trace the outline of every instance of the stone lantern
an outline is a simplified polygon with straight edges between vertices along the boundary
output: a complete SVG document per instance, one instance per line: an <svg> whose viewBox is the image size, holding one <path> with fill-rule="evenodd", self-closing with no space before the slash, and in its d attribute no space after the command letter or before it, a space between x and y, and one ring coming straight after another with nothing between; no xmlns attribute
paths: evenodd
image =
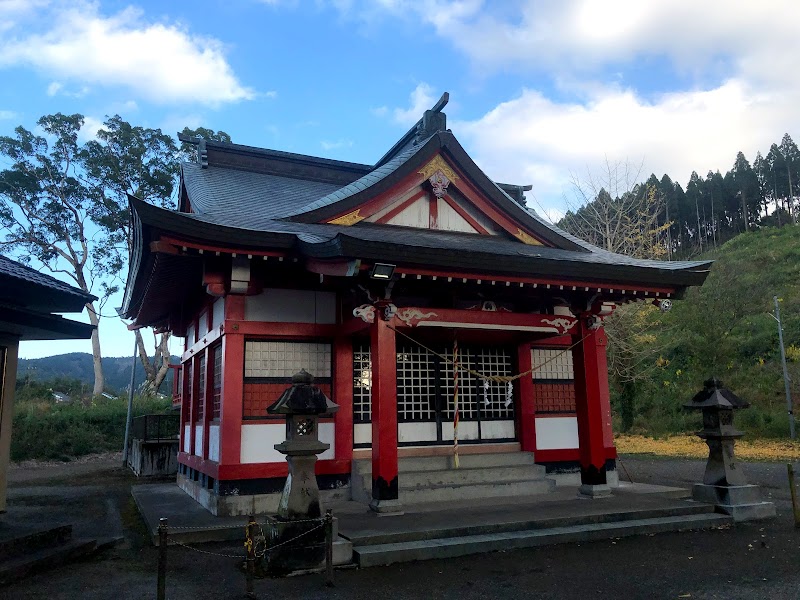
<svg viewBox="0 0 800 600"><path fill-rule="evenodd" d="M744 435L733 426L734 410L747 408L749 404L724 387L721 381L713 378L704 382L704 388L694 396L690 402L683 406L687 409L702 410L703 420L703 429L696 434L705 441L709 448L709 455L702 484L694 484L693 489L693 498L698 501L714 504L718 511L731 515L737 521L775 517L775 506L771 503L761 501L759 486L747 484L744 474L736 463L734 452L735 440Z"/></svg>
<svg viewBox="0 0 800 600"><path fill-rule="evenodd" d="M324 530L320 528L322 512L319 490L315 473L316 456L329 448L329 444L321 442L318 435L318 421L321 414L335 413L339 408L319 388L313 385L314 377L304 370L292 376L292 385L266 410L270 414L286 415L286 441L275 445L275 449L286 455L289 471L280 501L277 516L267 519L270 538L270 546L284 543L277 551L269 554L268 571L273 574L281 574L300 569L315 568L324 558Z"/></svg>

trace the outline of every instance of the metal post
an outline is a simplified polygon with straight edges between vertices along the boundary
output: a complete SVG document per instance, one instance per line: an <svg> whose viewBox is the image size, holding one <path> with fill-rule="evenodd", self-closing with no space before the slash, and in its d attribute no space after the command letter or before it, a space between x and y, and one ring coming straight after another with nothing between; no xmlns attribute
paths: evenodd
<svg viewBox="0 0 800 600"><path fill-rule="evenodd" d="M246 538L245 545L247 554L246 561L246 598L256 598L254 590L254 569L255 553L254 530L256 523L252 514L246 527Z"/></svg>
<svg viewBox="0 0 800 600"><path fill-rule="evenodd" d="M780 316L779 308L778 297L774 295L775 313L775 318L778 324L779 340L781 355L783 374L785 386L785 391L789 421L791 439L795 440L795 423L793 411L793 406L790 388L790 381L787 368Z"/></svg>
<svg viewBox="0 0 800 600"><path fill-rule="evenodd" d="M124 441L122 465L124 469L127 465L129 451L129 435L131 422L133 398L134 394L135 376L137 357L137 344L135 339L132 363L132 369L128 402L127 414Z"/></svg>
<svg viewBox="0 0 800 600"><path fill-rule="evenodd" d="M166 518L160 518L158 527L159 541L158 569L157 590L157 600L166 600L165 591L166 570L167 550L168 541L167 539L168 527Z"/></svg>
<svg viewBox="0 0 800 600"><path fill-rule="evenodd" d="M795 484L793 464L787 464L788 477L794 518L795 527L800 529L800 507L798 503Z"/></svg>
<svg viewBox="0 0 800 600"><path fill-rule="evenodd" d="M332 511L328 509L325 516L325 535L326 557L326 586L330 587L334 587L333 576L333 524Z"/></svg>

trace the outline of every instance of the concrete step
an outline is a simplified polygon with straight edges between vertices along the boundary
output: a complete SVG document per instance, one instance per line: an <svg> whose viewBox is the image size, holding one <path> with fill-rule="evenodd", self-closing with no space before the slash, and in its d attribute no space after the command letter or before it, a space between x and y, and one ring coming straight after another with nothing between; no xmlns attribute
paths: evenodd
<svg viewBox="0 0 800 600"><path fill-rule="evenodd" d="M460 467L466 469L526 465L535 465L534 454L529 452L502 452L504 453L468 454L460 456ZM454 459L452 455L445 456L411 457L405 457L398 459L398 469L400 473L411 472L444 470L454 468ZM353 470L361 475L371 473L372 464L370 459L353 460Z"/></svg>
<svg viewBox="0 0 800 600"><path fill-rule="evenodd" d="M434 539L354 547L354 560L361 567L389 565L394 563L456 557L494 551L533 547L561 543L583 542L627 536L707 528L733 523L732 517L711 513L651 518L621 522L585 524L534 530L528 530Z"/></svg>
<svg viewBox="0 0 800 600"><path fill-rule="evenodd" d="M16 533L13 529L9 537L0 540L0 562L11 559L26 553L35 552L48 547L66 542L72 538L72 526L67 524L32 531L19 528Z"/></svg>
<svg viewBox="0 0 800 600"><path fill-rule="evenodd" d="M616 512L604 512L575 516L571 515L567 516L526 518L501 522L472 523L468 525L424 528L379 532L371 531L360 534L348 534L348 538L352 541L354 546L362 546L468 536L529 530L542 530L562 527L588 525L603 523L618 523L663 517L678 518L688 516L714 514L714 506L697 502L684 502L673 506L652 508L640 508Z"/></svg>
<svg viewBox="0 0 800 600"><path fill-rule="evenodd" d="M484 483L491 483L540 480L544 478L546 472L544 467L539 465L517 465L513 466L501 466L489 468L469 468L408 472L402 472L399 476L400 489L417 489L432 486L459 485L472 485Z"/></svg>
<svg viewBox="0 0 800 600"><path fill-rule="evenodd" d="M96 539L76 539L27 553L16 558L3 561L0 565L0 585L7 584L37 572L51 569L86 556L96 551L97 547Z"/></svg>
<svg viewBox="0 0 800 600"><path fill-rule="evenodd" d="M402 503L411 504L452 501L468 498L501 498L519 496L528 496L549 493L555 489L555 481L550 479L542 479L500 482L496 483L437 485L419 488L408 488L403 482L402 474L399 480L399 498Z"/></svg>

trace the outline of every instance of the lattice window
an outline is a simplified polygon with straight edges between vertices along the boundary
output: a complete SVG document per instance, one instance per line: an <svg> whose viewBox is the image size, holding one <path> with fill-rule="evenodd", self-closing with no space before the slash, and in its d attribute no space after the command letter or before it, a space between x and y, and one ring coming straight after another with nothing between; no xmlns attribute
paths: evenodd
<svg viewBox="0 0 800 600"><path fill-rule="evenodd" d="M317 379L322 380L331 377L332 352L330 343L314 342L270 341L245 341L245 378L289 378L303 368Z"/></svg>
<svg viewBox="0 0 800 600"><path fill-rule="evenodd" d="M332 348L330 343L322 342L268 341L246 340L245 345L245 366L243 412L243 419L261 419L268 418L266 411L267 407L277 400L290 383L290 378L302 368L315 376L315 383L327 396L331 397L332 367Z"/></svg>
<svg viewBox="0 0 800 600"><path fill-rule="evenodd" d="M187 403L186 417L187 421L190 419L190 412L189 407L192 407L193 395L192 393L193 389L193 359L189 359L184 365L182 369L184 374L183 385L184 388L182 401Z"/></svg>
<svg viewBox="0 0 800 600"><path fill-rule="evenodd" d="M370 349L368 344L358 344L354 345L353 364L353 412L354 422L369 422L371 419L371 395L372 379L371 358Z"/></svg>
<svg viewBox="0 0 800 600"><path fill-rule="evenodd" d="M213 367L211 384L212 390L212 419L220 419L221 407L222 375L222 346L218 344L211 348Z"/></svg>
<svg viewBox="0 0 800 600"><path fill-rule="evenodd" d="M514 418L514 410L513 401L507 405L507 383L489 382L489 389L484 393L484 382L473 377L480 389L482 419L493 419L506 420ZM475 356L475 370L486 375L496 375L505 376L512 375L513 367L511 351L505 348L483 348L476 351ZM490 401L487 407L485 404L485 397Z"/></svg>
<svg viewBox="0 0 800 600"><path fill-rule="evenodd" d="M433 404L436 388L436 374L433 356L421 347L405 345L398 349L397 356L397 393L398 419L402 421L431 421L435 419L435 412Z"/></svg>
<svg viewBox="0 0 800 600"><path fill-rule="evenodd" d="M196 400L196 421L199 422L203 420L205 404L206 386L206 358L205 353L199 357L198 378L198 397Z"/></svg>
<svg viewBox="0 0 800 600"><path fill-rule="evenodd" d="M536 399L537 413L574 413L576 409L575 404L574 370L573 366L572 353L564 348L532 348L532 365L535 369L532 376L534 381L534 392Z"/></svg>
<svg viewBox="0 0 800 600"><path fill-rule="evenodd" d="M572 353L571 351L567 351L563 348L532 348L532 365L534 368L533 376L534 380L544 380L548 379L563 380L574 380L574 375Z"/></svg>
<svg viewBox="0 0 800 600"><path fill-rule="evenodd" d="M478 419L482 401L481 392L474 376L462 369L475 369L474 356L470 349L459 347L458 362L462 368L458 370L458 399L460 419ZM441 388L446 400L444 418L451 421L454 417L455 404L454 399L454 374L455 366L449 361L453 360L453 350L449 349L442 352L448 361L442 361L442 375Z"/></svg>

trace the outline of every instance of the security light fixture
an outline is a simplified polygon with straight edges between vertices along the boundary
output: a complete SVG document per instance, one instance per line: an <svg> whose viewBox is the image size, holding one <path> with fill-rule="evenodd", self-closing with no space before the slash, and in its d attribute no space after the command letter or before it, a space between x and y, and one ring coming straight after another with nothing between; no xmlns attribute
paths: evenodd
<svg viewBox="0 0 800 600"><path fill-rule="evenodd" d="M393 276L396 265L391 264L379 263L375 263L371 272L369 276L373 279L382 280L390 280Z"/></svg>

